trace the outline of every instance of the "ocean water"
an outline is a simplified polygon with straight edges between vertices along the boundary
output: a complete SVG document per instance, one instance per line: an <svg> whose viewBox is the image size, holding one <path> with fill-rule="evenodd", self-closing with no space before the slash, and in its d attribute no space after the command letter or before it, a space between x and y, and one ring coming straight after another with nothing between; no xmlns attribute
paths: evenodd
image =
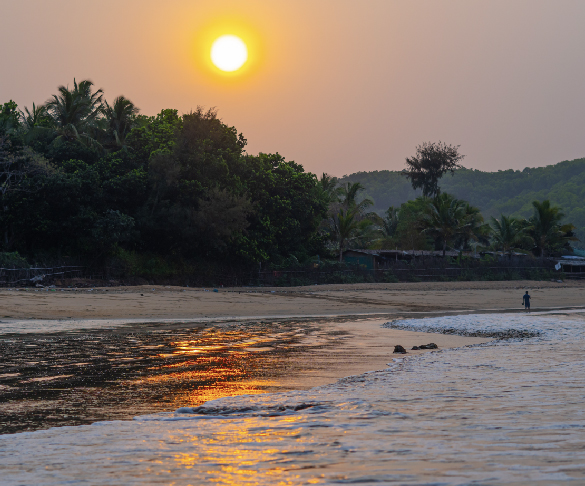
<svg viewBox="0 0 585 486"><path fill-rule="evenodd" d="M60 428L0 436L0 483L4 485L90 484L94 485L169 484L177 485L218 484L285 485L292 484L515 485L585 484L585 314L579 312L546 314L488 314L405 320L387 324L392 327L466 334L533 335L452 350L441 350L414 357L396 357L386 370L342 379L334 384L307 391L222 398L195 408L180 408L177 412L137 417L132 421L99 422L92 425Z"/></svg>

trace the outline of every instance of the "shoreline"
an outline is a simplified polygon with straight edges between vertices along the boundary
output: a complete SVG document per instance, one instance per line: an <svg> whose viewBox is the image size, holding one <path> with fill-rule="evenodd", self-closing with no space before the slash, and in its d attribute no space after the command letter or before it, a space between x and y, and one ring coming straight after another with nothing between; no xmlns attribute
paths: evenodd
<svg viewBox="0 0 585 486"><path fill-rule="evenodd" d="M447 311L421 311L399 312L391 314L374 313L317 315L274 315L183 318L154 318L156 317L127 319L121 318L100 318L96 319L84 318L39 319L31 317L22 319L9 318L0 319L0 337L14 337L29 334L49 335L53 333L93 331L97 330L106 331L121 328L149 329L159 326L167 328L172 327L184 327L188 325L226 325L268 320L283 322L291 321L298 322L343 322L359 320L380 320L385 323L389 320L403 320L415 318L456 316L482 314L526 314L525 309L505 308L499 309L458 309ZM535 315L585 311L585 305L574 305L563 307L540 307L530 311L529 315ZM41 330L38 326L44 326Z"/></svg>
<svg viewBox="0 0 585 486"><path fill-rule="evenodd" d="M200 289L148 287L68 291L0 291L0 410L11 424L1 430L6 433L65 425L78 425L103 420L130 419L135 416L193 406L221 396L300 390L329 384L346 377L384 369L396 358L412 357L435 350L411 351L412 347L434 342L442 350L492 342L494 337L473 337L384 328L381 323L397 319L488 313L518 313L524 310L510 307L524 291L508 281L509 288L490 282L465 288L444 287L441 283L362 289L349 285L315 291L312 287L291 292L224 291L212 292ZM535 282L530 291L542 305L532 312L583 308L585 286ZM405 355L392 353L398 343L410 352Z"/></svg>
<svg viewBox="0 0 585 486"><path fill-rule="evenodd" d="M300 319L213 323L156 323L110 328L28 334L6 334L1 336L0 411L3 417L0 433L14 433L70 425L83 425L105 420L130 420L136 416L162 412L172 412L181 407L196 406L219 397L304 390L334 383L343 378L386 369L393 359L415 356L436 350L411 351L410 347L435 342L441 350L490 342L493 338L466 337L381 328L384 320L348 319L337 321ZM409 354L393 354L394 347L397 343L408 349Z"/></svg>
<svg viewBox="0 0 585 486"><path fill-rule="evenodd" d="M509 482L511 470L519 482L543 480L554 483L559 478L576 481L583 476L578 459L583 440L579 434L581 415L579 391L582 380L582 359L571 335L582 341L583 312L579 311L569 326L562 320L521 316L462 318L457 329L480 330L520 328L525 324L532 330L548 329L551 339L534 342L511 341L500 347L497 343L461 348L454 353L437 351L414 359L396 359L388 372L350 376L329 388L264 396L247 396L225 400L198 408L189 403L175 413L141 416L134 421L104 422L97 427L56 428L31 434L14 434L4 439L9 451L15 450L17 455L7 456L13 477L63 478L63 482L85 477L88 467L100 471L101 463L110 467L103 482L111 481L111 470L119 477L134 478L155 472L161 477L190 484L195 477L200 483L219 470L218 478L238 482L261 475L268 485L288 470L295 481L335 480L393 482L397 477L428 482L461 478L462 463L466 481ZM315 446L325 445L327 454L315 453ZM84 445L89 455L78 455L79 443ZM453 323L441 318L447 332ZM63 457L70 458L63 470ZM550 458L543 468L542 457ZM578 457L568 465L567 458ZM243 462L251 467L242 471ZM275 469L275 462L285 467ZM542 393L552 389L557 393Z"/></svg>

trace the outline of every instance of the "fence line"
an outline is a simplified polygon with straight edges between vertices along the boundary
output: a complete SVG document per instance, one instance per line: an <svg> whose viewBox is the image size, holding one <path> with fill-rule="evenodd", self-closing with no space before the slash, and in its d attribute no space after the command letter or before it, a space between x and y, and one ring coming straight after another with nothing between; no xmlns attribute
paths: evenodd
<svg viewBox="0 0 585 486"><path fill-rule="evenodd" d="M551 278L562 275L569 278L585 278L585 273L581 275L576 273L562 273L554 270L554 262L546 260L541 260L521 265L515 264L489 265L437 266L437 261L433 266L415 265L398 265L386 268L371 269L355 266L351 268L276 270L259 272L259 285L272 286L330 283L379 282L406 281L437 280L448 278L459 278L463 280L501 280L515 278L521 279L546 277Z"/></svg>
<svg viewBox="0 0 585 486"><path fill-rule="evenodd" d="M159 277L143 278L151 283L155 281L161 283L171 279L177 282L171 285L221 285L225 287L238 286L289 286L322 283L391 282L402 281L427 281L457 278L464 280L501 280L513 278L548 278L585 279L585 272L558 272L554 270L555 261L543 260L527 262L523 265L502 263L498 265L491 262L484 266L475 264L462 266L437 265L440 262L429 262L432 266L399 264L389 268L367 269L357 265L325 268L312 268L284 270L254 271L230 271L226 269L214 272L204 272L200 274L170 276L167 278ZM26 269L0 268L0 286L34 285L38 284L47 285L59 278L81 278L106 280L114 278L127 283L134 281L132 277L113 276L109 268L102 274L81 266L57 266L55 267L34 267Z"/></svg>

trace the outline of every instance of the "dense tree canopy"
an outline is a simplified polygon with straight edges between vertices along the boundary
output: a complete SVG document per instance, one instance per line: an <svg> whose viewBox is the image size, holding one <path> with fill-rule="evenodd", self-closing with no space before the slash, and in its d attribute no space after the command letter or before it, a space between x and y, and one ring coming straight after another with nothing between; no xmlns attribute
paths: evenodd
<svg viewBox="0 0 585 486"><path fill-rule="evenodd" d="M329 201L327 192L314 175L277 154L250 155L245 152L246 140L235 128L222 122L215 111L200 109L181 116L173 109L165 109L155 116L142 116L130 99L120 95L110 104L90 80L74 81L72 88L61 85L45 104L19 110L15 103L9 102L0 107L0 156L3 184L0 224L2 231L2 252L17 251L33 259L73 257L89 263L129 253L152 254L171 259L244 268L268 261L279 262L293 254L304 260L323 250L324 236L318 231Z"/></svg>
<svg viewBox="0 0 585 486"><path fill-rule="evenodd" d="M544 256L568 252L585 224L584 200L585 160L566 162L553 167L488 174L459 168L460 156L456 147L439 144L422 144L409 162L411 184L425 193L414 191L400 172L357 173L339 180L324 173L320 179L278 154L247 154L244 135L218 118L216 110L199 109L184 115L167 108L154 116L143 116L131 100L120 95L110 104L90 80L74 81L72 88L61 85L46 103L21 110L12 100L0 105L0 255L21 255L33 261L76 261L88 266L106 266L114 260L135 269L137 261L148 262L148 268L232 269L255 269L266 263L282 267L287 262L309 261L318 255L341 260L347 248L392 248L422 250L467 250L483 246L508 253L517 250ZM480 208L488 215L514 213L485 223ZM455 173L455 177L439 181L448 170ZM568 220L557 204L563 201ZM146 273L146 263L136 273ZM578 226L567 223L575 217Z"/></svg>

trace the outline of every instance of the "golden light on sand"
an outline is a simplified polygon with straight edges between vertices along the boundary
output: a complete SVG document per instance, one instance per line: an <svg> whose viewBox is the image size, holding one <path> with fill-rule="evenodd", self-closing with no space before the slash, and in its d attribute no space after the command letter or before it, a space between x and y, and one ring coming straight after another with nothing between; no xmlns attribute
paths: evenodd
<svg viewBox="0 0 585 486"><path fill-rule="evenodd" d="M233 72L238 70L244 65L248 58L248 48L242 39L234 35L223 35L214 41L212 45L210 54L213 64L222 71L229 72Z"/></svg>

